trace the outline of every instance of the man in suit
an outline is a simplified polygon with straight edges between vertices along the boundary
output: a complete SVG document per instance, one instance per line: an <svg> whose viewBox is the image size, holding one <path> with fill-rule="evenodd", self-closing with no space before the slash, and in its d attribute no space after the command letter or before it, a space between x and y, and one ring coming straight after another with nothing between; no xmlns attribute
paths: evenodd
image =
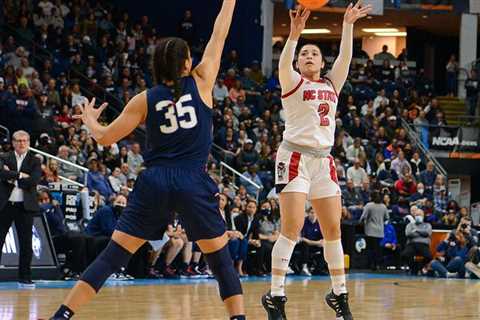
<svg viewBox="0 0 480 320"><path fill-rule="evenodd" d="M37 186L41 178L42 173L40 160L29 151L30 143L30 137L28 133L24 131L18 131L13 134L12 140L14 151L0 155L0 249L3 247L6 236L12 223L15 222L20 246L19 271L19 284L30 287L34 287L34 283L31 280L32 236L33 213L40 211L36 196Z"/></svg>
<svg viewBox="0 0 480 320"><path fill-rule="evenodd" d="M258 235L259 219L257 215L257 202L254 200L248 200L246 208L244 213L239 214L234 220L236 230L240 232L248 241L247 270L249 274L258 275L263 275L260 264L260 259L261 257L259 253L262 245Z"/></svg>

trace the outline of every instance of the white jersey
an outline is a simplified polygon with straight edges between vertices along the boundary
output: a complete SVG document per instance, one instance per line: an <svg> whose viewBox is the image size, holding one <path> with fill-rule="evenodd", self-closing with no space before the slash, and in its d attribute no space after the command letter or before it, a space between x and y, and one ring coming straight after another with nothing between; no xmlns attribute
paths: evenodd
<svg viewBox="0 0 480 320"><path fill-rule="evenodd" d="M313 81L302 78L295 88L282 96L282 103L285 113L285 130L283 135L283 139L289 142L299 145L316 149L321 149L330 148L334 145L335 125L335 117L338 101L338 96L330 80L326 78L322 78L317 81Z"/></svg>

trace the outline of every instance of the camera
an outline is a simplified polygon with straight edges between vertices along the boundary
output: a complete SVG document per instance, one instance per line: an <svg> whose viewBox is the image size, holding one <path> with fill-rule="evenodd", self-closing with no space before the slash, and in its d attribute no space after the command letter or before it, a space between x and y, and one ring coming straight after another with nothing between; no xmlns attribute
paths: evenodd
<svg viewBox="0 0 480 320"><path fill-rule="evenodd" d="M468 224L464 223L462 224L461 225L462 230L463 229L467 229L468 228Z"/></svg>

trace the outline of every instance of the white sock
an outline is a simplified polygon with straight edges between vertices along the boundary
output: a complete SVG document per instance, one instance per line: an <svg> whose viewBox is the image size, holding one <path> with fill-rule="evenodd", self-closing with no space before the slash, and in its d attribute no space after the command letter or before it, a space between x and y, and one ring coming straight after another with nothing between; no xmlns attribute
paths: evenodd
<svg viewBox="0 0 480 320"><path fill-rule="evenodd" d="M345 293L347 293L346 283L346 279L345 275L339 275L335 276L331 276L332 288L335 295L339 295Z"/></svg>
<svg viewBox="0 0 480 320"><path fill-rule="evenodd" d="M285 275L288 269L291 256L295 247L296 242L291 240L280 234L280 235L273 248L272 253L272 269L275 269L283 271L283 275L272 275L271 286L271 292L272 296L285 296L284 285L285 287Z"/></svg>
<svg viewBox="0 0 480 320"><path fill-rule="evenodd" d="M344 270L344 256L342 244L340 239L332 241L325 241L324 246L324 251L325 259L327 262L329 270ZM343 293L347 293L346 280L345 274L331 276L332 287L334 294L338 295Z"/></svg>

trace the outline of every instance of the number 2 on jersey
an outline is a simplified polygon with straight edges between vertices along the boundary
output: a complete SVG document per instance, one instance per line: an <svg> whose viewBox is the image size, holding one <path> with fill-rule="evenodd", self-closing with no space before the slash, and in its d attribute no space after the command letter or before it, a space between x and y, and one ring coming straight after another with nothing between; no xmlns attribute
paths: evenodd
<svg viewBox="0 0 480 320"><path fill-rule="evenodd" d="M330 107L328 103L323 103L318 106L318 111L320 118L320 126L328 126L330 125L330 121L328 117L327 117L330 110Z"/></svg>
<svg viewBox="0 0 480 320"><path fill-rule="evenodd" d="M192 96L188 94L181 97L175 105L172 101L167 100L161 101L156 104L156 110L161 112L164 108L168 108L165 114L165 120L167 120L167 123L160 126L160 131L164 134L172 134L180 128L186 129L190 129L196 126L198 122L194 106L183 105L192 101ZM184 117L188 114L189 119Z"/></svg>

